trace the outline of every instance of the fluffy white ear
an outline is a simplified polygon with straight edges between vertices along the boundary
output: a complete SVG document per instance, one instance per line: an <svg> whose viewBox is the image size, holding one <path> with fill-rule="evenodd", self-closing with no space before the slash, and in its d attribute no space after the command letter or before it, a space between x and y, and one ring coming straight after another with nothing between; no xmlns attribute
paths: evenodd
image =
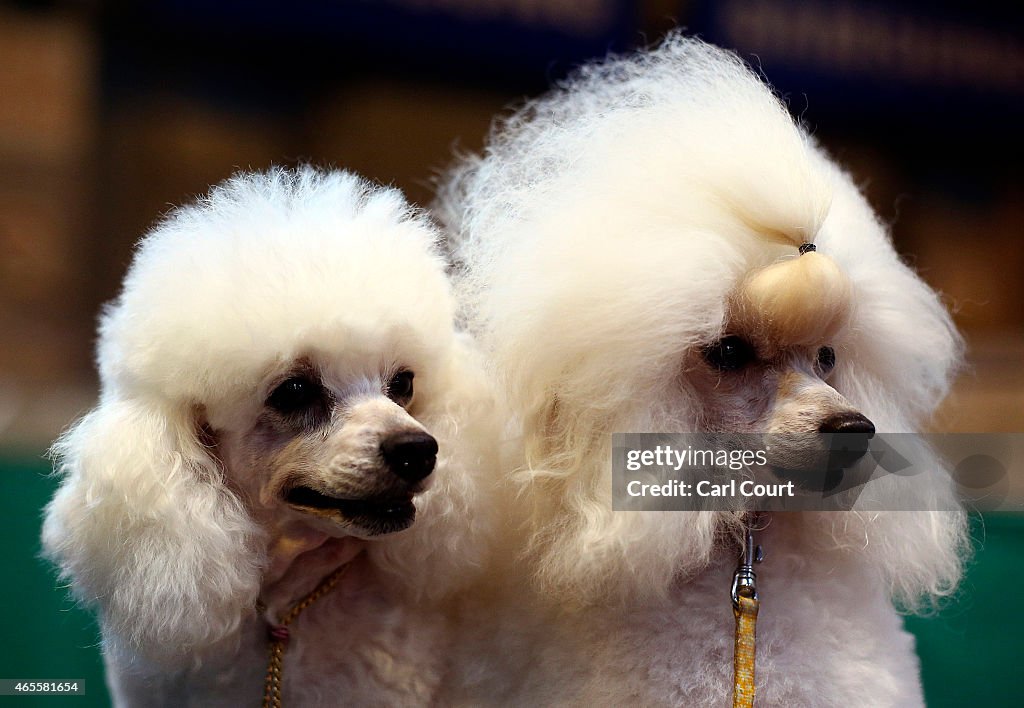
<svg viewBox="0 0 1024 708"><path fill-rule="evenodd" d="M492 390L485 377L482 362L467 336L459 336L442 370L436 370L422 393L430 403L416 416L439 442L438 459L431 488L417 499L417 519L408 531L384 537L370 544L368 552L382 570L389 574L392 583L419 600L439 601L477 579L486 566L497 519L495 476L499 465L496 456L500 424L495 414Z"/></svg>
<svg viewBox="0 0 1024 708"><path fill-rule="evenodd" d="M934 450L923 440L905 439L900 441L901 452L913 461L920 473L913 475L887 474L874 479L863 489L852 511L842 513L826 512L809 515L809 536L867 558L873 567L880 571L893 599L904 609L914 611L930 609L938 600L955 592L970 551L966 513L961 510L952 476Z"/></svg>
<svg viewBox="0 0 1024 708"><path fill-rule="evenodd" d="M55 443L52 453L63 483L44 513L43 542L46 555L54 561L81 601L98 606L105 635L157 661L174 662L231 635L246 612L252 611L258 594L261 571L258 530L237 497L226 488L219 465L199 441L195 413L169 404L116 399L103 401Z"/></svg>
<svg viewBox="0 0 1024 708"><path fill-rule="evenodd" d="M534 392L535 406L524 405L522 432L526 444L524 469L514 477L530 510L528 552L535 567L534 579L544 594L555 597L564 605L658 603L666 600L675 582L705 569L721 536L738 529L738 516L727 512L612 511L611 432L623 430L693 429L691 423L667 424L668 414L651 410L658 393L631 380L632 386L600 388L591 383L602 380L580 365L571 374L579 377L557 389L557 383L534 376L518 389L523 393Z"/></svg>

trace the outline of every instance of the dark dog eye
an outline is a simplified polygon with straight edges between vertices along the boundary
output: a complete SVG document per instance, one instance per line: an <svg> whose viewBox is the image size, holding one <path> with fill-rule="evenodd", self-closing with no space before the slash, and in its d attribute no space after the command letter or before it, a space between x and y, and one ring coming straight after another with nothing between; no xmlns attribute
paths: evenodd
<svg viewBox="0 0 1024 708"><path fill-rule="evenodd" d="M736 336L728 336L705 348L703 353L705 360L713 367L722 371L733 371L741 369L755 360L755 352L752 345L743 338Z"/></svg>
<svg viewBox="0 0 1024 708"><path fill-rule="evenodd" d="M404 369L397 372L389 381L387 387L387 396L400 405L406 405L411 399L413 395L413 384L414 372Z"/></svg>
<svg viewBox="0 0 1024 708"><path fill-rule="evenodd" d="M834 348L828 346L823 346L817 351L816 364L820 374L824 376L830 373L835 366L836 361Z"/></svg>
<svg viewBox="0 0 1024 708"><path fill-rule="evenodd" d="M272 392L266 401L266 405L282 413L288 414L300 411L304 411L321 402L323 398L323 390L321 386L305 376L295 376L284 381Z"/></svg>

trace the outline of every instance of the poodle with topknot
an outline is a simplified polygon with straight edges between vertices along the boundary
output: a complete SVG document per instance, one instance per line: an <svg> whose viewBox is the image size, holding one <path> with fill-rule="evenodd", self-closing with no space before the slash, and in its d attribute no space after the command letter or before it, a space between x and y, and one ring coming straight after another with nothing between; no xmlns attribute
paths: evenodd
<svg viewBox="0 0 1024 708"><path fill-rule="evenodd" d="M141 241L119 297L102 315L98 348L101 391L97 405L53 446L61 486L46 511L43 544L78 598L98 609L110 689L117 705L218 706L263 705L423 705L431 703L445 669L449 628L442 610L447 597L471 580L486 553L488 492L478 476L488 452L472 442L486 438L487 390L467 341L454 329L452 300L434 228L394 190L374 187L351 174L304 168L235 176L193 204L173 211Z"/></svg>
<svg viewBox="0 0 1024 708"><path fill-rule="evenodd" d="M732 53L673 34L659 48L586 66L563 85L498 124L484 154L464 160L443 182L436 210L452 237L465 316L499 380L507 419L505 467L518 493L506 495L518 531L503 542L519 553L505 568L507 593L489 597L467 629L463 680L453 683L448 700L464 704L725 706L733 692L734 613L729 591L748 525L754 524L767 558L757 569L756 705L765 706L915 706L923 701L912 637L903 629L899 611L919 608L955 589L961 567L965 527L947 476L879 478L850 511L769 513L755 519L743 509L692 511L612 511L612 433L691 432L769 434L912 432L924 425L947 390L961 356L960 340L938 296L897 255L886 229L848 176L792 117L771 90ZM499 651L488 651L495 626L506 634Z"/></svg>

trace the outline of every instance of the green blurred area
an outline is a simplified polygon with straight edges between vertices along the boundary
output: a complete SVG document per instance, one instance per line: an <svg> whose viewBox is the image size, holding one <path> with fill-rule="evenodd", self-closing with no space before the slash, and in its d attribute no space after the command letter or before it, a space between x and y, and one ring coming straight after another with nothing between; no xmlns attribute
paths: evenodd
<svg viewBox="0 0 1024 708"><path fill-rule="evenodd" d="M6 581L0 587L0 605L6 618L0 625L0 678L37 679L84 679L88 690L85 697L0 697L0 706L104 706L109 704L101 665L96 624L89 614L75 607L44 560L39 559L39 533L41 511L56 486L46 459L23 454L0 456L0 516L4 524L8 556ZM1024 635L1024 615L1016 605L1024 596L1024 515L992 514L972 518L972 534L976 550L960 593L937 616L907 618L907 627L917 635L928 705L934 708L972 705L989 707L1022 706L1020 690L1014 683L1020 668L1020 640Z"/></svg>
<svg viewBox="0 0 1024 708"><path fill-rule="evenodd" d="M58 586L56 576L47 562L41 559L39 538L42 512L56 485L56 480L48 476L51 469L47 459L22 454L0 456L0 509L7 555L6 578L0 587L0 605L5 616L0 625L0 678L35 680L85 680L86 696L34 696L0 697L0 706L63 706L67 708L83 708L110 704L104 680L97 625L90 614L77 608L69 598L66 589Z"/></svg>
<svg viewBox="0 0 1024 708"><path fill-rule="evenodd" d="M971 532L975 551L965 579L958 593L936 617L907 617L906 625L917 637L927 704L933 708L973 706L988 708L1018 708L1024 704L1019 682L1021 667L1021 641L1024 636L1024 615L1019 606L1024 594L1024 515L1003 513L972 516Z"/></svg>

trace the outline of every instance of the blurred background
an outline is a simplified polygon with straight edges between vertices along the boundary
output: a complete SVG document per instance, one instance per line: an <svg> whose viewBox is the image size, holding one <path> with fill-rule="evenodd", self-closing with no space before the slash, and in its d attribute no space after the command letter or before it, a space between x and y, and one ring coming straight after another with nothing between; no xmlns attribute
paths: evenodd
<svg viewBox="0 0 1024 708"><path fill-rule="evenodd" d="M138 0L131 2L0 2L0 332L0 449L41 450L95 395L92 343L98 308L116 294L134 243L160 214L237 170L307 160L344 166L403 189L421 205L430 199L432 177L459 151L479 148L494 114L544 90L582 60L654 42L674 24L739 52L765 73L798 114L861 181L877 211L892 225L897 246L930 283L944 293L971 345L971 366L935 425L941 431L1024 431L1024 207L1021 170L1024 69L1021 3L876 2L771 0L703 2L651 0Z"/></svg>
<svg viewBox="0 0 1024 708"><path fill-rule="evenodd" d="M0 1L0 416L0 459L26 474L5 481L35 489L31 506L3 495L1 513L26 517L25 543L35 543L39 508L53 487L40 454L61 429L89 407L97 393L92 350L97 309L116 294L134 243L160 214L235 171L305 161L343 166L398 187L423 206L431 199L431 180L457 150L477 150L495 113L539 93L585 59L649 44L675 25L738 52L762 70L798 115L858 178L876 209L892 227L897 247L931 285L942 291L968 339L970 366L933 425L940 431L1024 431L1024 215L1021 130L1024 125L1024 44L1022 3L819 0L291 0ZM96 638L86 627L74 646L89 646ZM25 559L24 573L38 573L38 561ZM38 592L54 592L48 575Z"/></svg>

